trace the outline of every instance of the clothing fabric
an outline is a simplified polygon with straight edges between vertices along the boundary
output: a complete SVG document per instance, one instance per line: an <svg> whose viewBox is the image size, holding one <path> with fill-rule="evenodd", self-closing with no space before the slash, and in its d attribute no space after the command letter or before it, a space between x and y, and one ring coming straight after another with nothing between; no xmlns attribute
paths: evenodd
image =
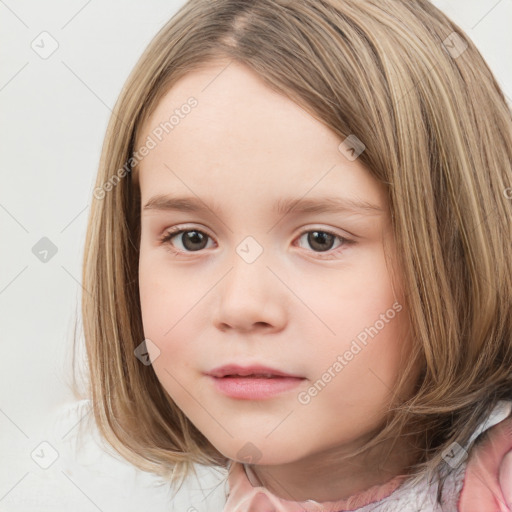
<svg viewBox="0 0 512 512"><path fill-rule="evenodd" d="M445 455L446 464L443 473L446 477L444 482L441 503L437 503L438 483L428 482L426 477L414 486L407 475L399 475L381 485L374 486L347 499L322 503L312 500L298 502L284 499L276 496L260 485L250 465L232 461L229 467L228 478L229 491L223 512L344 512L348 511L367 512L512 512L512 401L500 401L488 417L477 428L465 446L455 445ZM475 444L477 437L485 431L486 435Z"/></svg>

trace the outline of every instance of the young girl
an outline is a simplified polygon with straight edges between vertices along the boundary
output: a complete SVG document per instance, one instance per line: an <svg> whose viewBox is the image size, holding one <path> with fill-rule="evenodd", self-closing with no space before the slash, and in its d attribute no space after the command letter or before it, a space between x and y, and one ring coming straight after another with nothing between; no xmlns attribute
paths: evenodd
<svg viewBox="0 0 512 512"><path fill-rule="evenodd" d="M95 419L102 434L128 461L178 484L199 464L226 469L226 511L436 511L491 512L512 510L512 223L512 117L501 90L476 48L461 30L426 0L189 0L155 37L130 75L113 112L103 149L85 245L83 315Z"/></svg>

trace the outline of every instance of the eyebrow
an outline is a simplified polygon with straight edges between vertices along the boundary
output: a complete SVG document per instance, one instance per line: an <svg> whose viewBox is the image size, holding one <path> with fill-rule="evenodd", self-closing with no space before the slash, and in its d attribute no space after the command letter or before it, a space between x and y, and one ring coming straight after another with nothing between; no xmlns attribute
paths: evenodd
<svg viewBox="0 0 512 512"><path fill-rule="evenodd" d="M384 212L383 208L369 202L357 199L337 197L319 197L315 198L282 198L275 202L273 209L274 214L283 215L291 211L298 213L356 213L368 215L376 215ZM220 216L222 210L219 204L213 201L209 207L197 197L174 197L160 194L151 197L142 210L177 211L204 213L212 212Z"/></svg>

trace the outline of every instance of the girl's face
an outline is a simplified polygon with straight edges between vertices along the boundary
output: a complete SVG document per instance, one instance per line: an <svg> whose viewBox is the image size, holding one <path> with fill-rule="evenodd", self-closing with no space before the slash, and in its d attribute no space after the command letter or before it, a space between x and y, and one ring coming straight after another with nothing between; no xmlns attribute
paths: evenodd
<svg viewBox="0 0 512 512"><path fill-rule="evenodd" d="M290 464L319 454L359 446L382 419L411 349L407 336L406 309L398 290L394 291L384 252L385 239L393 256L394 249L384 187L375 180L356 157L361 145L350 150L347 143L293 102L271 90L245 66L233 62L214 65L190 73L174 85L145 124L137 147L147 146L139 169L142 205L139 280L144 331L154 370L164 388L196 427L228 458L262 464ZM292 377L213 377L211 372L227 365L237 365L254 374L281 372ZM228 375L244 373L243 369L226 369Z"/></svg>

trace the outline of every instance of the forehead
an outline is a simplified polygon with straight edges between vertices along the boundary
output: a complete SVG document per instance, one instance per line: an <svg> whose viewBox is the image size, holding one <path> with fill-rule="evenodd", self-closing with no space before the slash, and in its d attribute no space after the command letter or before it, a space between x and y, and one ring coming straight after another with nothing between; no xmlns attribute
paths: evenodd
<svg viewBox="0 0 512 512"><path fill-rule="evenodd" d="M321 129L323 138L329 138L332 143L336 144L337 137L328 127L323 125L297 104L280 93L271 89L257 74L245 65L235 62L216 61L196 70L191 71L182 77L167 91L140 130L139 142L160 125L170 121L171 126L166 126L170 132L163 135L167 139L179 139L181 134L187 134L186 140L192 142L190 136L197 132L198 137L209 133L209 137L202 137L201 143L206 144L213 136L231 136L239 144L245 139L250 142L251 149L263 140L267 145L281 146L293 137L297 142L312 141L318 138ZM286 135L286 138L275 140L270 134ZM193 101L195 105L191 109L186 103Z"/></svg>
<svg viewBox="0 0 512 512"><path fill-rule="evenodd" d="M151 136L157 143L139 164L141 191L148 189L155 193L162 182L180 186L187 185L206 190L219 190L220 184L231 192L238 186L252 189L255 193L265 194L270 189L302 194L320 182L325 191L334 187L343 187L347 190L358 188L358 194L364 189L371 195L376 182L358 161L349 161L340 151L339 146L343 139L289 98L273 90L250 68L236 62L220 61L187 73L168 90L144 125L138 140L139 147ZM374 190L374 201L382 200L381 194ZM178 175L186 179L181 185L176 183ZM227 181L233 182L230 190ZM335 166L335 172L328 172Z"/></svg>

